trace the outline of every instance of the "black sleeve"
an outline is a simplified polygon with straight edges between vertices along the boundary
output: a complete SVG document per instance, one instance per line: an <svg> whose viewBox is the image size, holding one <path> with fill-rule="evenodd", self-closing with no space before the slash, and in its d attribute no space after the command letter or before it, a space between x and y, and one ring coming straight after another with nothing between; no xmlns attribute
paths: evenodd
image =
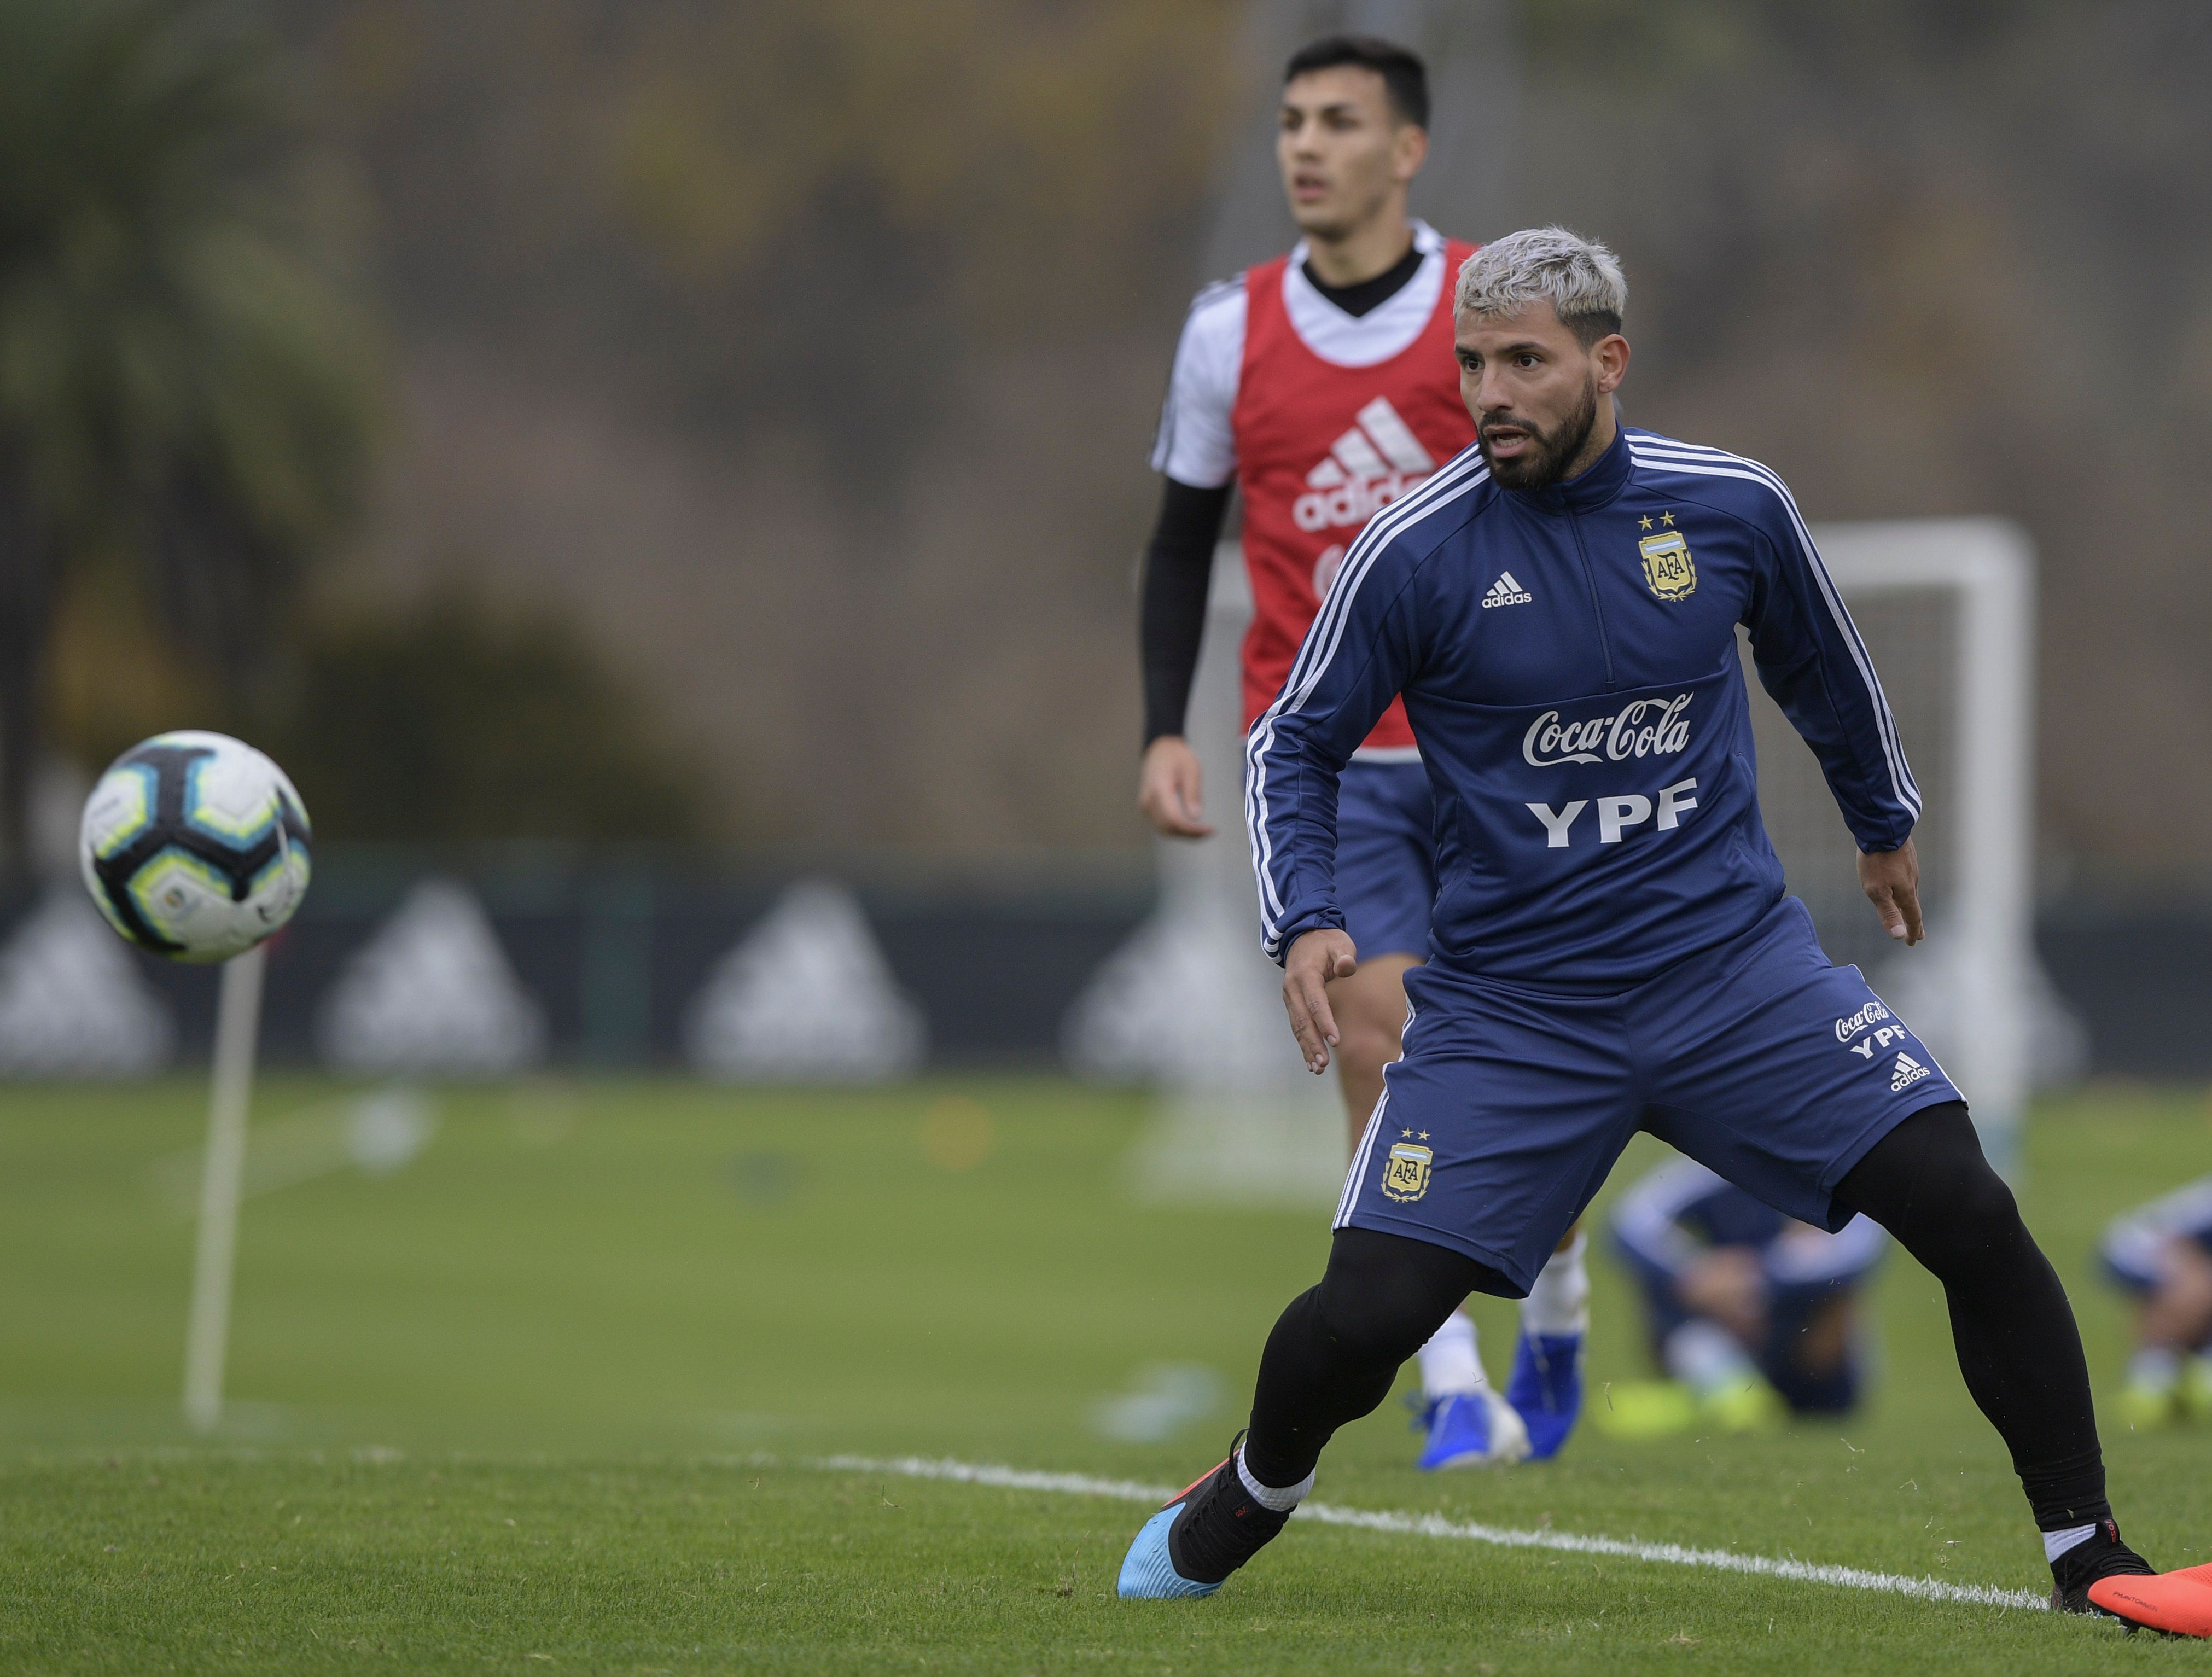
<svg viewBox="0 0 2212 1677"><path fill-rule="evenodd" d="M1165 477L1158 516L1144 556L1140 588L1139 634L1144 690L1146 745L1162 736L1182 734L1189 693L1204 632L1212 567L1232 487L1199 488Z"/></svg>

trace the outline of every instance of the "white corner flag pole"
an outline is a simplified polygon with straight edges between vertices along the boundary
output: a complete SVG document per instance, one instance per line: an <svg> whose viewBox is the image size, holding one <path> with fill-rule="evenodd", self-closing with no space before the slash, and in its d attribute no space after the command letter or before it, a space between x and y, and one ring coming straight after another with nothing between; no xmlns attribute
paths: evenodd
<svg viewBox="0 0 2212 1677"><path fill-rule="evenodd" d="M221 1419L232 1281L265 959L265 951L258 945L223 964L216 1024L209 1127L202 1181L196 1262L187 1334L183 1402L186 1422L196 1431L213 1431Z"/></svg>

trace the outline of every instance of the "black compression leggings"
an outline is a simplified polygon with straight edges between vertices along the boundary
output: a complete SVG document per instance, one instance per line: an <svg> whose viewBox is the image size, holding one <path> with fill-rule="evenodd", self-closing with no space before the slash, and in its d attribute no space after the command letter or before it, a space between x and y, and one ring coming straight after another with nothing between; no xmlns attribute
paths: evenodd
<svg viewBox="0 0 2212 1677"><path fill-rule="evenodd" d="M1888 1230L1945 1287L1958 1360L1970 1394L2006 1442L2039 1527L2047 1531L2088 1523L2110 1515L2086 1360L2074 1315L2057 1274L2024 1225L2010 1189L1987 1164L1964 1104L1954 1101L1916 1113L1882 1140L1838 1184L1835 1198Z"/></svg>
<svg viewBox="0 0 2212 1677"><path fill-rule="evenodd" d="M1370 1413L1385 1400L1401 1366L1481 1280L1496 1280L1496 1273L1454 1250L1428 1243L1354 1227L1336 1232L1323 1279L1291 1303L1272 1330L1262 1355L1244 1452L1245 1462L1263 1485L1293 1486L1312 1471L1321 1451L1339 1427Z"/></svg>
<svg viewBox="0 0 2212 1677"><path fill-rule="evenodd" d="M1835 1199L1885 1227L1945 1285L1959 1360L1970 1393L2006 1441L2040 1528L2085 1524L2109 1515L2084 1356L2072 1313L2057 1274L2026 1230L2011 1192L1985 1161L1964 1104L1952 1102L1916 1112L1874 1147L1838 1186ZM1348 1228L1337 1232L1322 1282L1295 1300L1278 1321L1262 1355L1244 1461L1261 1483L1289 1486L1305 1478L1335 1430L1381 1405L1400 1369L1471 1291L1508 1291L1495 1272L1445 1247L1370 1230Z"/></svg>

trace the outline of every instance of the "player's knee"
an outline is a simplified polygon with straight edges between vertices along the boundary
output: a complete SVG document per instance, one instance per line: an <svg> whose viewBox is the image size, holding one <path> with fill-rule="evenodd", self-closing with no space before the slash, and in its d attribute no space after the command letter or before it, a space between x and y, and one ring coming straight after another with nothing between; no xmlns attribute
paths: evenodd
<svg viewBox="0 0 2212 1677"><path fill-rule="evenodd" d="M1878 1142L1838 1186L1837 1198L1887 1229L1916 1258L1938 1273L1990 1249L2022 1227L2011 1191L1986 1162L1966 1105L1954 1100L1912 1114Z"/></svg>
<svg viewBox="0 0 2212 1677"><path fill-rule="evenodd" d="M1317 1327L1330 1343L1354 1362L1394 1368L1417 1352L1439 1325L1450 1307L1435 1310L1426 1292L1408 1277L1367 1272L1356 1278L1339 1277L1333 1271L1322 1285L1314 1301Z"/></svg>
<svg viewBox="0 0 2212 1677"><path fill-rule="evenodd" d="M1943 1215L1925 1218L1905 1243L1916 1258L1941 1278L1950 1279L1984 1265L2009 1266L2019 1255L2021 1243L2029 1240L2012 1190L1978 1152L1970 1162L1964 1162L1929 1182L1930 1201L1943 1207Z"/></svg>
<svg viewBox="0 0 2212 1677"><path fill-rule="evenodd" d="M2022 1225L2016 1199L2008 1185L1984 1162L1979 1161L1954 1188L1958 1219L1963 1224L1988 1236L2008 1236Z"/></svg>
<svg viewBox="0 0 2212 1677"><path fill-rule="evenodd" d="M1370 1081L1380 1080L1384 1067L1400 1057L1401 1036L1395 1023L1386 1024L1376 1019L1355 1015L1340 1019L1340 1041L1337 1051L1347 1070Z"/></svg>
<svg viewBox="0 0 2212 1677"><path fill-rule="evenodd" d="M1358 1229L1346 1229L1337 1234L1328 1269L1312 1299L1316 1327L1341 1353L1359 1363L1393 1369L1416 1352L1472 1288L1482 1267L1458 1254L1420 1241Z"/></svg>

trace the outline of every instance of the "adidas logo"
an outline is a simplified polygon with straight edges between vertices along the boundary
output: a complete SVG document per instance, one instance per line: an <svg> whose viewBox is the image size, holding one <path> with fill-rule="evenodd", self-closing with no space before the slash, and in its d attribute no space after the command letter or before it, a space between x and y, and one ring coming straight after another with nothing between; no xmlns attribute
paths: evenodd
<svg viewBox="0 0 2212 1677"><path fill-rule="evenodd" d="M1533 603L1533 595L1522 588L1509 570L1501 574L1483 597L1480 603L1483 609Z"/></svg>
<svg viewBox="0 0 2212 1677"><path fill-rule="evenodd" d="M1424 482L1436 464L1387 398L1379 396L1356 412L1356 423L1333 443L1329 454L1307 474L1308 490L1293 502L1293 517L1299 528L1309 532L1363 525L1379 508Z"/></svg>
<svg viewBox="0 0 2212 1677"><path fill-rule="evenodd" d="M1892 1084L1893 1092L1897 1092L1930 1075L1929 1068L1901 1051L1897 1056L1893 1070Z"/></svg>

